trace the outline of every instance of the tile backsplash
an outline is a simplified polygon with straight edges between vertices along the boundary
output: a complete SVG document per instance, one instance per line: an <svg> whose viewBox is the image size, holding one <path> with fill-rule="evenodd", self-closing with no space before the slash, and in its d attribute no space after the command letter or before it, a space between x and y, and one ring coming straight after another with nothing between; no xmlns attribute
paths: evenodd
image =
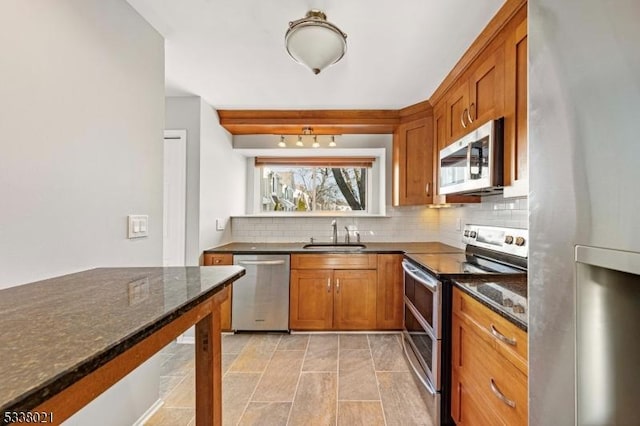
<svg viewBox="0 0 640 426"><path fill-rule="evenodd" d="M344 240L345 226L359 230L363 242L371 241L382 242L405 241L409 242L438 241L458 247L462 247L461 238L461 231L457 230L458 218L462 225L467 223L524 228L528 228L528 205L527 198L505 199L500 195L484 197L482 203L465 205L460 207L445 209L430 209L423 206L407 207L387 207L387 217L338 217L338 234L340 242ZM233 217L231 222L232 234L232 241L239 242L308 242L311 236L317 241L330 241L332 217L247 217Z"/></svg>
<svg viewBox="0 0 640 426"><path fill-rule="evenodd" d="M438 239L438 211L421 206L396 208L387 206L387 217L337 217L339 241L344 241L345 226L359 230L362 242L423 241L434 241ZM311 236L317 241L330 241L332 232L331 223L333 217L232 217L232 240L238 242L308 242Z"/></svg>
<svg viewBox="0 0 640 426"><path fill-rule="evenodd" d="M485 225L520 228L528 228L528 201L526 197L520 198L511 198L505 199L501 194L492 196L483 197L482 202L475 204L467 204L457 208L445 209L440 209L439 224L439 241L443 243L462 248L465 245L461 243L462 231L457 229L457 223L459 218L462 225L467 224Z"/></svg>

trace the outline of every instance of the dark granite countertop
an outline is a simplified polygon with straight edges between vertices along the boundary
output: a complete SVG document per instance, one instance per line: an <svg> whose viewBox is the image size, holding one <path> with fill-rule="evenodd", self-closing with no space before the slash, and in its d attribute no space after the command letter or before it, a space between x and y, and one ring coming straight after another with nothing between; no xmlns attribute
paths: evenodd
<svg viewBox="0 0 640 426"><path fill-rule="evenodd" d="M0 291L0 412L30 410L101 366L195 306L221 290L227 284L244 275L244 270L236 265L210 267L158 268L103 268L90 270L6 289Z"/></svg>
<svg viewBox="0 0 640 426"><path fill-rule="evenodd" d="M455 285L466 293L523 330L528 331L528 321L527 316L528 310L527 275L520 276L503 276L456 278L452 279L453 284Z"/></svg>
<svg viewBox="0 0 640 426"><path fill-rule="evenodd" d="M304 249L303 246L308 243L300 242L293 242L291 243L231 243L221 246L205 250L205 253L315 253L345 253L345 251L337 251L330 248L324 248ZM437 242L362 242L367 246L364 249L346 252L348 253L463 253L463 250L444 244Z"/></svg>

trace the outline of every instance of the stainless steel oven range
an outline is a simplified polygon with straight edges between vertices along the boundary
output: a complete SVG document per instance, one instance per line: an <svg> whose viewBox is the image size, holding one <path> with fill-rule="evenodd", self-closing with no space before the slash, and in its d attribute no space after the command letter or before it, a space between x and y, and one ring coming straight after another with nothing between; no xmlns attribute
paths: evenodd
<svg viewBox="0 0 640 426"><path fill-rule="evenodd" d="M463 234L463 240L466 244L465 253L429 254L406 254L402 264L404 272L404 329L402 335L402 341L405 354L416 376L430 396L429 400L430 410L435 425L453 424L450 414L451 334L451 284L447 281L451 278L510 274L515 275L526 275L528 231L522 229L493 227L474 225L466 225Z"/></svg>

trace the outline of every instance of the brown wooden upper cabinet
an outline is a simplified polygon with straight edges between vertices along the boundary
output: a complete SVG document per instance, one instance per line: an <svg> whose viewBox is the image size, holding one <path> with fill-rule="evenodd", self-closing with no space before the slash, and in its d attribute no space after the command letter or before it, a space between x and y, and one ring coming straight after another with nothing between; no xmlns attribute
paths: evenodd
<svg viewBox="0 0 640 426"><path fill-rule="evenodd" d="M394 133L393 150L393 205L397 206L406 205L424 205L433 203L434 185L434 169L433 118L430 113L422 118L400 124Z"/></svg>
<svg viewBox="0 0 640 426"><path fill-rule="evenodd" d="M447 133L446 114L446 102L443 100L434 106L434 113L433 117L434 125L433 124L434 132L434 143L437 148L436 151L437 153L448 145Z"/></svg>
<svg viewBox="0 0 640 426"><path fill-rule="evenodd" d="M505 21L490 23L487 28L497 28L491 36L480 36L478 40L484 39L484 47L478 48L476 40L453 70L462 69L456 77L447 78L434 94L433 103L433 137L437 159L439 151L473 130L491 120L504 117L504 176L505 196L524 196L528 193L527 124L527 1L515 0L505 3L504 14L499 13ZM440 200L436 193L434 200Z"/></svg>
<svg viewBox="0 0 640 426"><path fill-rule="evenodd" d="M469 132L490 120L501 117L504 112L504 64L504 49L502 45L490 52L481 54L474 62L469 69L456 84L445 100L446 109L445 140L443 147L452 143Z"/></svg>
<svg viewBox="0 0 640 426"><path fill-rule="evenodd" d="M528 142L527 124L528 120L527 99L527 21L526 17L517 20L513 29L509 32L505 46L506 79L505 84L505 168L504 173L505 187L505 195L510 196L526 195L528 191L528 160L527 156Z"/></svg>

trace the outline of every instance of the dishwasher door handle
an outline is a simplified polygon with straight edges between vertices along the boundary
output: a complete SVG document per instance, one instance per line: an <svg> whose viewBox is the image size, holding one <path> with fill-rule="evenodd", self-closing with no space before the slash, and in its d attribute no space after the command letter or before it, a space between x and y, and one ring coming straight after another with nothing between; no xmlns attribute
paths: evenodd
<svg viewBox="0 0 640 426"><path fill-rule="evenodd" d="M241 265L281 265L285 263L285 261L283 260L266 260L262 261L239 261L238 264Z"/></svg>

